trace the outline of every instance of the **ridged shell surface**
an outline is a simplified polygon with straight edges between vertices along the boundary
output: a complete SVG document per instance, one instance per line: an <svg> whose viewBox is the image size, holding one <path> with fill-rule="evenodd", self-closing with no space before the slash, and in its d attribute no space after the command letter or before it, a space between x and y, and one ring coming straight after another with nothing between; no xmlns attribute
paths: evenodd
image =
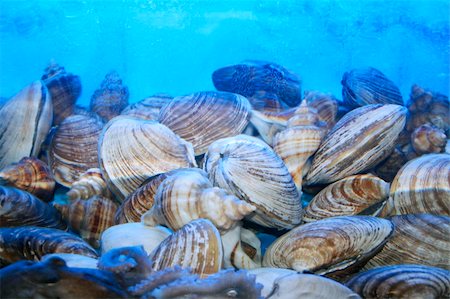
<svg viewBox="0 0 450 299"><path fill-rule="evenodd" d="M381 298L405 299L414 298L450 298L450 272L443 269L418 265L396 265L376 268L357 274L349 280L346 284L349 288L358 293L364 298L370 299Z"/></svg>
<svg viewBox="0 0 450 299"><path fill-rule="evenodd" d="M439 153L444 151L447 141L447 137L444 131L438 128L425 124L415 129L411 135L411 144L415 152L419 155L429 153Z"/></svg>
<svg viewBox="0 0 450 299"><path fill-rule="evenodd" d="M84 199L88 199L94 196L102 196L110 198L111 196L110 192L99 168L91 168L81 175L77 180L73 182L71 188L67 193L67 197L71 200Z"/></svg>
<svg viewBox="0 0 450 299"><path fill-rule="evenodd" d="M222 243L219 232L216 228L209 220L203 219L198 219L187 224L167 238L150 254L150 258L153 262L153 269L156 271L176 266L177 265L183 268L191 268L193 273L198 274L203 277L217 272L222 268L223 254Z"/></svg>
<svg viewBox="0 0 450 299"><path fill-rule="evenodd" d="M159 117L159 122L165 125L182 138L189 142L193 145L196 155L204 154L211 143L219 139L234 136L240 134L248 124L251 107L247 99L241 95L225 92L200 92L191 95L176 97L161 109Z"/></svg>
<svg viewBox="0 0 450 299"><path fill-rule="evenodd" d="M313 198L305 209L303 221L310 222L326 218L337 216L345 216L363 214L377 216L382 207L382 203L389 197L389 184L377 177L369 174L356 175L345 178L329 185L322 190Z"/></svg>
<svg viewBox="0 0 450 299"><path fill-rule="evenodd" d="M126 115L146 120L158 120L159 114L162 107L168 103L174 98L170 96L162 94L157 94L144 99L136 103L131 104L126 107L121 113L121 115Z"/></svg>
<svg viewBox="0 0 450 299"><path fill-rule="evenodd" d="M317 91L306 91L304 98L307 102L309 107L316 109L319 115L321 120L325 122L328 130L332 128L335 124L338 110L338 104L337 100L333 95L327 94L322 93Z"/></svg>
<svg viewBox="0 0 450 299"><path fill-rule="evenodd" d="M283 228L292 228L300 223L302 215L300 196L289 172L282 159L264 142L256 138L244 135L218 140L210 146L206 155L204 167L214 185L229 191L237 197L257 207L255 213L248 219L266 227Z"/></svg>
<svg viewBox="0 0 450 299"><path fill-rule="evenodd" d="M105 127L101 135L99 142L99 160L102 173L108 183L109 187L120 201L130 194L136 189L150 176L179 168L196 166L192 145L179 137L168 128L161 124L154 121L146 121L124 116L119 116L109 122Z"/></svg>
<svg viewBox="0 0 450 299"><path fill-rule="evenodd" d="M0 110L0 118L2 121L0 124L0 169L10 164L17 162L24 157L37 156L40 150L41 145L50 129L53 115L52 101L47 89L41 81L36 81L23 89L6 103Z"/></svg>
<svg viewBox="0 0 450 299"><path fill-rule="evenodd" d="M49 152L49 164L56 181L60 184L66 187L71 187L72 183L76 181L87 169L98 167L98 157L97 152L98 144L98 140L104 124L95 118L83 115L72 115L62 121L52 139L51 146Z"/></svg>
<svg viewBox="0 0 450 299"><path fill-rule="evenodd" d="M260 268L262 260L261 255L261 242L256 235L256 234L249 230L242 228L241 224L233 226L233 228L221 235L224 253L224 268L228 268L233 267L239 269L251 269ZM251 248L251 252L246 251L246 248Z"/></svg>
<svg viewBox="0 0 450 299"><path fill-rule="evenodd" d="M325 274L346 269L363 261L368 257L380 250L390 237L394 229L393 225L390 221L379 218L367 216L342 216L338 217L329 218L298 226L277 239L267 250L264 256L263 262L263 266L293 269L297 271L311 271L317 274Z"/></svg>
<svg viewBox="0 0 450 299"><path fill-rule="evenodd" d="M7 166L0 171L0 184L11 186L28 192L47 202L52 200L55 187L55 181L51 172L47 164L36 158L32 157L24 157L18 162Z"/></svg>
<svg viewBox="0 0 450 299"><path fill-rule="evenodd" d="M310 169L306 178L306 184L320 184L331 183L345 177L362 172L374 166L385 158L393 150L397 138L405 124L407 109L398 105L367 105L351 111L344 116L333 128L324 139L315 155Z"/></svg>

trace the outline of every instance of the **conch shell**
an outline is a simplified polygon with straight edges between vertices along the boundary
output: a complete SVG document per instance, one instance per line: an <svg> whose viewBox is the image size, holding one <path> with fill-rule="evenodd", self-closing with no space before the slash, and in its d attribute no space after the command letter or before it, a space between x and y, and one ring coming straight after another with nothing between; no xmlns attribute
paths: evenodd
<svg viewBox="0 0 450 299"><path fill-rule="evenodd" d="M447 141L447 137L441 129L425 124L415 129L411 135L411 143L412 147L416 153L420 155L428 153L439 153L444 151Z"/></svg>
<svg viewBox="0 0 450 299"><path fill-rule="evenodd" d="M105 181L99 168L91 168L81 175L77 180L73 182L71 188L66 194L70 201L74 201L78 199L88 199L95 196L103 196L109 198L111 197L106 181Z"/></svg>
<svg viewBox="0 0 450 299"><path fill-rule="evenodd" d="M17 162L24 157L37 156L40 150L41 145L50 129L52 121L53 110L51 98L45 85L40 81L36 81L23 89L6 103L0 110L0 119L2 119L0 126L1 135L0 136L0 169L8 165Z"/></svg>
<svg viewBox="0 0 450 299"><path fill-rule="evenodd" d="M233 228L221 235L224 253L224 267L227 268L232 267L240 269L252 269L261 267L261 243L256 235L249 230L245 229L240 225L235 225ZM246 252L245 246L252 247L254 254L250 255ZM252 243L251 245L247 243Z"/></svg>
<svg viewBox="0 0 450 299"><path fill-rule="evenodd" d="M173 99L173 97L165 94L157 94L146 98L136 103L131 104L127 106L123 111L122 109L121 115L125 115L134 117L146 120L158 120L159 115L161 108Z"/></svg>

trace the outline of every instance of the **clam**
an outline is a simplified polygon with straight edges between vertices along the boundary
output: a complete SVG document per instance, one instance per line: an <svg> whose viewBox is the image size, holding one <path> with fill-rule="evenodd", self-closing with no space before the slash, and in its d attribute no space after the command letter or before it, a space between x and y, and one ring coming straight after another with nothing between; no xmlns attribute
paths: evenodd
<svg viewBox="0 0 450 299"><path fill-rule="evenodd" d="M275 113L276 112L263 112L252 109L250 121L252 125L256 128L262 139L269 144L273 144L273 139L276 134L286 128L288 119L294 115L295 109L291 107L291 109Z"/></svg>
<svg viewBox="0 0 450 299"><path fill-rule="evenodd" d="M424 214L410 214L394 216L389 218L395 226L393 237L387 242L383 249L366 264L365 268L368 269L380 266L399 264L420 264L443 268L450 270L450 241L449 237L450 227L450 217L440 215Z"/></svg>
<svg viewBox="0 0 450 299"><path fill-rule="evenodd" d="M103 119L107 122L114 117L120 114L120 113L128 104L129 92L127 87L123 85L122 80L119 75L116 71L112 71L107 73L104 80L101 83L100 88L95 91L91 98L90 103L90 107L91 111L95 112Z"/></svg>
<svg viewBox="0 0 450 299"><path fill-rule="evenodd" d="M0 226L3 227L28 226L35 226L55 228L63 230L67 228L66 224L62 221L61 216L56 209L27 192L16 188L0 186Z"/></svg>
<svg viewBox="0 0 450 299"><path fill-rule="evenodd" d="M222 241L219 233L215 226L208 220L204 219L198 219L187 224L177 231L168 237L149 255L153 263L153 269L156 271L175 266L177 265L183 268L191 268L192 272L204 277L217 272L221 269L222 265L223 257Z"/></svg>
<svg viewBox="0 0 450 299"><path fill-rule="evenodd" d="M244 201L240 200L234 196L217 187L213 187L206 174L203 170L197 169L180 169L165 179L158 188L154 203L150 210L141 217L144 224L152 226L159 224L165 225L173 230L177 230L191 221L202 218L210 220L221 232L231 229L236 223L247 215L253 212L256 208Z"/></svg>
<svg viewBox="0 0 450 299"><path fill-rule="evenodd" d="M396 139L404 127L406 116L406 108L398 105L367 105L351 111L344 116L333 128L324 139L315 155L310 169L306 177L306 184L320 184L331 183L347 176L362 172L371 168L388 156L395 147Z"/></svg>
<svg viewBox="0 0 450 299"><path fill-rule="evenodd" d="M170 96L165 94L157 94L146 98L136 103L130 104L126 108L122 110L121 115L125 115L134 117L146 120L158 120L160 109L174 98Z"/></svg>
<svg viewBox="0 0 450 299"><path fill-rule="evenodd" d="M341 83L343 87L342 90L342 94L345 104L351 107L356 107L373 104L392 104L403 105L403 100L400 92L397 86L381 72L375 68L367 67L368 68L355 69L344 73Z"/></svg>
<svg viewBox="0 0 450 299"><path fill-rule="evenodd" d="M41 261L44 262L56 257L61 259L65 261L67 266L73 268L84 268L97 269L97 267L98 259L78 254L68 253L51 253L44 255L41 259Z"/></svg>
<svg viewBox="0 0 450 299"><path fill-rule="evenodd" d="M260 111L267 112L277 112L285 110L287 107L278 97L277 95L273 93L260 90L255 92L252 96L248 97L248 99L253 109Z"/></svg>
<svg viewBox="0 0 450 299"><path fill-rule="evenodd" d="M0 183L4 185L15 187L28 192L45 201L48 202L52 200L55 186L55 181L49 168L45 163L38 159L33 157L24 157L19 162L11 164L0 170Z"/></svg>
<svg viewBox="0 0 450 299"><path fill-rule="evenodd" d="M213 143L209 148L205 158L204 168L213 184L226 190L240 199L248 202L256 207L256 211L248 219L264 226L276 228L292 228L301 222L302 211L300 197L291 175L281 158L264 142L256 138L244 135L221 139Z"/></svg>
<svg viewBox="0 0 450 299"><path fill-rule="evenodd" d="M162 241L168 237L171 233L167 228L160 226L152 227L146 226L140 223L125 223L127 224L114 225L107 229L102 233L100 241L101 243L101 252L103 254L115 248L131 246L137 246L142 245L149 255Z"/></svg>
<svg viewBox="0 0 450 299"><path fill-rule="evenodd" d="M338 101L334 96L330 94L326 94L316 91L306 91L305 94L304 99L307 103L309 107L316 109L321 121L325 122L328 130L329 130L335 125L338 109Z"/></svg>
<svg viewBox="0 0 450 299"><path fill-rule="evenodd" d="M244 129L248 123L249 115L251 108L247 99L241 95L225 92L200 92L185 96L176 97L161 109L159 116L159 122L166 126L182 138L189 142L193 145L196 155L204 154L211 143L219 139L234 136L240 134Z"/></svg>
<svg viewBox="0 0 450 299"><path fill-rule="evenodd" d="M233 65L221 68L217 70L212 74L212 78L214 85L218 90L231 92L240 94L246 97L251 97L260 91L270 92L276 95L282 102L291 107L298 105L301 99L301 81L299 77L285 68L274 63L263 61L248 60L237 65Z"/></svg>
<svg viewBox="0 0 450 299"><path fill-rule="evenodd" d="M367 259L380 250L390 237L394 229L393 225L389 220L368 216L342 216L329 218L298 226L280 237L266 250L263 260L263 266L293 269L297 271L309 271L319 274L331 274L338 271L350 270L350 267L354 268L367 261Z"/></svg>
<svg viewBox="0 0 450 299"><path fill-rule="evenodd" d="M150 176L169 171L174 169L186 167L196 166L192 145L179 137L168 128L161 124L154 121L146 121L124 116L119 116L109 122L105 127L101 135L99 142L99 157L100 167L110 189L116 196L121 201L141 185Z"/></svg>
<svg viewBox="0 0 450 299"><path fill-rule="evenodd" d="M91 168L84 173L80 175L78 179L72 183L70 190L66 194L69 200L73 201L79 199L88 199L95 196L103 196L109 198L111 197L106 181L105 181L99 168Z"/></svg>
<svg viewBox="0 0 450 299"><path fill-rule="evenodd" d="M47 87L52 99L53 107L53 125L59 125L64 119L72 114L74 109L76 100L80 95L82 90L80 77L66 72L67 71L52 60L49 65L45 70L45 72L41 79L42 79Z"/></svg>
<svg viewBox="0 0 450 299"><path fill-rule="evenodd" d="M51 98L46 87L40 81L36 81L23 89L6 103L0 110L0 119L2 119L0 126L1 135L0 136L0 169L10 164L17 162L24 157L37 156L40 150L41 145L50 129L52 121L53 110Z"/></svg>
<svg viewBox="0 0 450 299"><path fill-rule="evenodd" d="M428 153L439 153L444 151L447 141L447 137L441 129L425 124L415 129L411 135L411 144L415 152L420 155Z"/></svg>
<svg viewBox="0 0 450 299"><path fill-rule="evenodd" d="M320 191L310 202L304 211L303 221L310 222L335 216L358 215L356 214L377 216L381 210L385 201L389 196L389 184L374 175L367 174L355 175L347 177L329 185Z"/></svg>
<svg viewBox="0 0 450 299"><path fill-rule="evenodd" d="M8 264L25 259L38 261L43 256L50 253L72 253L79 254L97 259L97 253L92 247L80 238L70 233L56 229L28 226L23 227L5 228L0 228L0 263L4 264Z"/></svg>
<svg viewBox="0 0 450 299"><path fill-rule="evenodd" d="M90 244L95 248L98 248L100 244L99 241L101 233L114 224L114 216L117 209L117 205L114 202L107 198L99 196L95 196L86 200L78 199L67 205L61 205L55 204L56 208L61 211L63 217L69 225L71 229L77 233Z"/></svg>
<svg viewBox="0 0 450 299"><path fill-rule="evenodd" d="M233 228L221 235L224 253L224 268L233 267L239 269L252 269L261 267L261 243L256 235L249 230L245 229L240 225L235 225ZM252 247L252 252L250 255L245 248ZM249 246L247 242L251 243L253 244Z"/></svg>
<svg viewBox="0 0 450 299"><path fill-rule="evenodd" d="M382 215L398 215L403 214L426 213L438 214L450 216L450 154L428 154L412 160L405 164L399 171L391 184L390 193L390 197L381 214Z"/></svg>
<svg viewBox="0 0 450 299"><path fill-rule="evenodd" d="M418 265L396 265L376 268L371 270L359 273L352 277L346 284L351 289L359 294L364 298L434 298L450 298L450 272L446 270L438 268Z"/></svg>
<svg viewBox="0 0 450 299"><path fill-rule="evenodd" d="M104 124L95 118L83 115L72 115L63 120L53 136L49 152L49 164L52 171L57 182L66 187L70 187L87 169L98 167L97 148L98 140Z"/></svg>

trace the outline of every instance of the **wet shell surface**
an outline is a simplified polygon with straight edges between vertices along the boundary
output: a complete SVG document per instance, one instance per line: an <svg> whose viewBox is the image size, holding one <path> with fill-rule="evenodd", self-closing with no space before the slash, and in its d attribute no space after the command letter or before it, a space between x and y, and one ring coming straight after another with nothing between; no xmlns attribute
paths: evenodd
<svg viewBox="0 0 450 299"><path fill-rule="evenodd" d="M389 184L374 175L367 174L356 175L345 178L327 186L322 190L313 198L305 209L303 221L310 222L326 218L337 216L347 216L360 214L377 216L383 206L383 202L389 197Z"/></svg>
<svg viewBox="0 0 450 299"><path fill-rule="evenodd" d="M210 146L206 155L204 167L214 185L227 190L239 198L257 207L256 211L248 219L264 226L276 228L292 228L300 223L302 215L300 196L289 172L282 159L264 142L256 138L244 135L218 140Z"/></svg>
<svg viewBox="0 0 450 299"><path fill-rule="evenodd" d="M80 238L70 233L56 229L28 226L24 227L6 228L0 228L0 263L7 264L25 259L38 261L43 256L50 253L72 253L79 254L97 259L97 253L92 247Z"/></svg>
<svg viewBox="0 0 450 299"><path fill-rule="evenodd" d="M191 222L172 234L167 238L149 255L153 263L153 269L156 271L176 266L177 265L183 268L191 268L192 272L204 277L217 272L221 269L222 265L223 257L222 241L219 232L209 220L203 219L199 219Z"/></svg>
<svg viewBox="0 0 450 299"><path fill-rule="evenodd" d="M449 237L450 227L450 217L438 215L424 214L409 214L407 215L401 215L390 217L389 220L393 222L395 229L393 236L386 244L383 249L366 264L365 268L368 269L380 266L400 264L419 264L443 268L450 271L450 241Z"/></svg>
<svg viewBox="0 0 450 299"><path fill-rule="evenodd" d="M346 284L349 288L360 294L364 298L429 298L450 298L450 272L443 269L418 265L397 265L377 268L357 274L349 280Z"/></svg>
<svg viewBox="0 0 450 299"><path fill-rule="evenodd" d="M103 196L109 198L111 197L106 181L105 181L99 168L91 168L81 175L77 180L73 182L71 188L66 194L69 200L73 201L79 199L88 199L94 196Z"/></svg>
<svg viewBox="0 0 450 299"><path fill-rule="evenodd" d="M65 230L67 228L66 224L62 221L61 216L56 209L27 192L16 188L0 186L0 227L31 226L47 227Z"/></svg>
<svg viewBox="0 0 450 299"><path fill-rule="evenodd" d="M242 228L241 224L235 226L230 230L221 235L224 253L224 268L228 268L233 267L239 269L252 269L261 267L262 258L261 257L261 243L257 236L252 231ZM252 248L252 252L247 252L245 248Z"/></svg>
<svg viewBox="0 0 450 299"><path fill-rule="evenodd" d="M144 224L152 226L159 224L165 225L173 230L177 230L191 221L202 218L210 220L221 232L231 229L238 221L243 219L247 215L253 212L256 208L248 203L240 200L233 195L228 194L225 190L213 186L209 180L206 173L202 170L193 168L176 170L159 185L152 208L143 215L142 220Z"/></svg>
<svg viewBox="0 0 450 299"><path fill-rule="evenodd" d="M52 200L55 187L55 181L49 167L45 163L38 159L33 157L24 157L18 162L7 166L0 171L0 184L14 187L26 191L47 202Z"/></svg>
<svg viewBox="0 0 450 299"><path fill-rule="evenodd" d="M98 114L101 118L107 121L120 114L123 109L128 105L129 92L127 87L122 84L122 80L119 75L116 71L112 71L107 74L106 75L104 80L103 80L99 89L95 91L91 98L90 105L90 110Z"/></svg>
<svg viewBox="0 0 450 299"><path fill-rule="evenodd" d="M126 107L121 113L121 115L125 115L134 117L146 120L158 120L159 114L162 107L171 101L173 97L163 94L158 94L146 98L136 103L131 104Z"/></svg>
<svg viewBox="0 0 450 299"><path fill-rule="evenodd" d="M381 72L375 68L367 67L369 68L354 69L348 72L344 73L341 83L343 87L342 92L343 99L345 104L351 107L356 107L373 104L392 104L403 105L403 100L400 92L397 86Z"/></svg>
<svg viewBox="0 0 450 299"><path fill-rule="evenodd" d="M241 95L225 92L200 92L185 96L176 97L161 109L159 117L159 122L165 125L182 138L189 142L193 145L196 155L204 154L211 143L219 139L234 136L240 134L248 124L251 107L247 99Z"/></svg>
<svg viewBox="0 0 450 299"><path fill-rule="evenodd" d="M342 216L329 218L298 226L277 239L266 251L263 261L263 266L293 269L297 271L309 271L319 274L326 274L346 269L356 265L379 251L390 237L394 229L393 225L389 220L368 216Z"/></svg>
<svg viewBox="0 0 450 299"><path fill-rule="evenodd" d="M438 214L450 216L450 154L428 154L410 161L401 168L394 179L391 186L390 193L390 197L385 207L382 212L382 215L397 215L404 214L425 213Z"/></svg>
<svg viewBox="0 0 450 299"><path fill-rule="evenodd" d="M99 161L103 176L107 181L109 187L120 201L137 189L148 177L175 169L186 167L195 167L196 165L193 149L191 144L182 139L165 126L154 121L146 121L124 116L119 116L109 122L105 127L101 135L99 142Z"/></svg>
<svg viewBox="0 0 450 299"><path fill-rule="evenodd" d="M351 111L344 116L333 128L324 139L315 155L310 169L306 178L306 184L322 184L331 183L347 176L353 175L369 169L387 157L394 148L396 139L404 127L407 109L398 105L367 105Z"/></svg>
<svg viewBox="0 0 450 299"><path fill-rule="evenodd" d="M100 134L102 130L103 124L96 118L83 115L73 115L66 118L59 126L52 139L49 154L49 164L56 181L60 184L66 187L71 187L72 183L76 181L87 169L98 167L97 147Z"/></svg>
<svg viewBox="0 0 450 299"><path fill-rule="evenodd" d="M0 169L8 165L17 162L24 157L37 156L40 150L41 145L50 129L53 115L52 101L47 89L41 81L36 81L23 89L6 103L0 110L0 118L2 121L0 124L0 154Z"/></svg>

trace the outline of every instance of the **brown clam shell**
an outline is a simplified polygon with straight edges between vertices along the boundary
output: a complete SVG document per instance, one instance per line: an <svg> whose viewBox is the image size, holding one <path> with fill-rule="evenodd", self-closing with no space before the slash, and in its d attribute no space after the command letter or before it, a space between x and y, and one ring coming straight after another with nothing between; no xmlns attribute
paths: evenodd
<svg viewBox="0 0 450 299"><path fill-rule="evenodd" d="M315 108L321 120L325 122L328 130L329 130L335 125L338 109L338 102L336 98L332 95L323 93L316 91L306 91L304 96L304 100L306 100L309 107Z"/></svg>
<svg viewBox="0 0 450 299"><path fill-rule="evenodd" d="M123 111L122 109L121 115L125 115L134 117L146 120L158 120L159 115L161 108L173 99L173 97L168 95L162 94L158 94L146 98L136 103L131 104L127 106Z"/></svg>
<svg viewBox="0 0 450 299"><path fill-rule="evenodd" d="M103 177L100 168L91 168L81 175L77 180L73 182L70 190L66 194L69 200L73 201L79 199L88 199L94 196L103 196L109 198L111 198L112 195L107 187L107 184Z"/></svg>

